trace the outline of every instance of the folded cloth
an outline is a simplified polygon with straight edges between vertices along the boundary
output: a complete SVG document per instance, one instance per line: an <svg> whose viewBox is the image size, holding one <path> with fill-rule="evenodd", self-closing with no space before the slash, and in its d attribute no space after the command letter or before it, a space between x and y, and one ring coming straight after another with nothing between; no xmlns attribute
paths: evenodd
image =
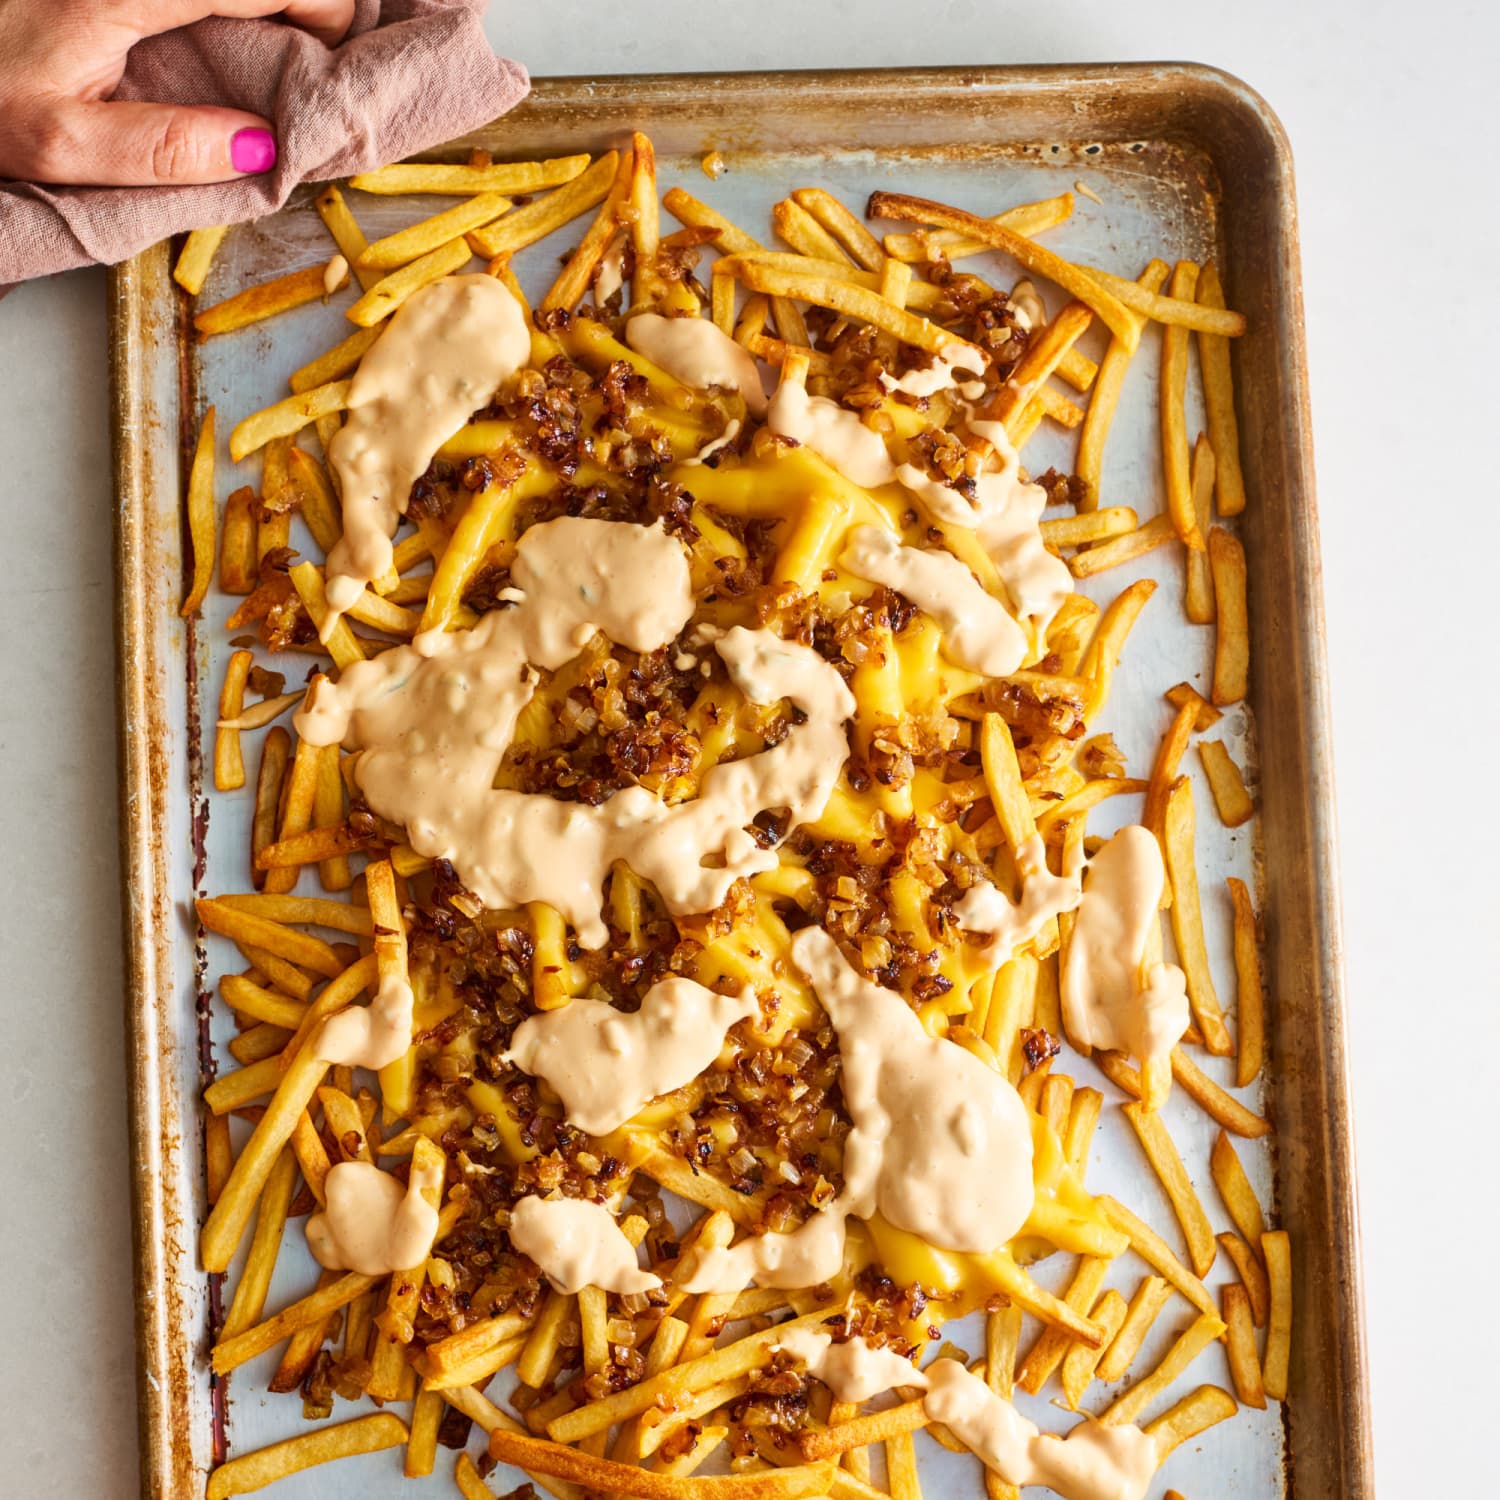
<svg viewBox="0 0 1500 1500"><path fill-rule="evenodd" d="M355 18L344 42L332 51L308 33L277 20L212 18L141 41L130 51L122 83L111 97L161 103L217 104L250 110L272 121L279 155L271 172L211 185L156 187L48 187L0 181L0 285L93 262L115 263L180 230L257 218L280 207L299 182L344 176L407 156L477 127L515 106L530 89L525 67L493 54L481 28L484 0L356 0Z"/></svg>

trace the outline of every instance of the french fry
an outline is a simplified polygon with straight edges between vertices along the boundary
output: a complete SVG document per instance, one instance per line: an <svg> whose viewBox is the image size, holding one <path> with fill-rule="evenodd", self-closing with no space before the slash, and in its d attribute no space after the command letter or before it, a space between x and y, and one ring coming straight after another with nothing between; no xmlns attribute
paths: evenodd
<svg viewBox="0 0 1500 1500"><path fill-rule="evenodd" d="M1226 1326L1226 1353L1237 1397L1241 1404L1262 1410L1265 1406L1265 1392L1262 1380L1251 1312L1246 1289L1241 1285L1232 1283L1221 1289L1223 1320Z"/></svg>
<svg viewBox="0 0 1500 1500"><path fill-rule="evenodd" d="M1088 578L1133 560L1172 541L1176 534L1169 516L1154 517L1133 530L1114 537L1072 557L1068 562L1069 569L1077 578Z"/></svg>
<svg viewBox="0 0 1500 1500"><path fill-rule="evenodd" d="M1137 1102L1123 1105L1123 1111L1167 1196L1184 1234L1194 1272L1200 1279L1212 1268L1216 1255L1216 1242L1206 1214L1183 1165L1178 1151L1158 1113L1148 1112Z"/></svg>
<svg viewBox="0 0 1500 1500"><path fill-rule="evenodd" d="M619 152L610 151L596 159L585 171L546 195L519 207L471 233L469 241L478 253L487 257L511 254L536 242L601 203L607 195L619 167Z"/></svg>
<svg viewBox="0 0 1500 1500"><path fill-rule="evenodd" d="M217 790L224 791L237 789L245 784L245 771L238 729L221 727L216 728L213 762L214 785ZM253 652L242 650L233 652L227 665L219 702L220 719L234 719L242 712L245 686L253 659Z"/></svg>
<svg viewBox="0 0 1500 1500"><path fill-rule="evenodd" d="M603 203L582 240L541 302L540 311L573 310L593 281L594 273L616 233L623 225L634 175L634 152L627 151L620 154L614 178Z"/></svg>
<svg viewBox="0 0 1500 1500"><path fill-rule="evenodd" d="M1253 1324L1257 1327L1265 1326L1270 1308L1270 1290L1268 1277L1255 1251L1236 1234L1227 1231L1218 1235L1219 1242L1232 1262L1248 1297Z"/></svg>
<svg viewBox="0 0 1500 1500"><path fill-rule="evenodd" d="M1114 599L1105 611L1083 658L1079 674L1093 679L1092 688L1085 706L1085 718L1090 721L1096 718L1107 702L1114 672L1118 665L1124 644L1136 620L1155 591L1156 585L1152 579L1142 579L1133 583Z"/></svg>
<svg viewBox="0 0 1500 1500"><path fill-rule="evenodd" d="M241 1032L228 1042L228 1049L232 1057L243 1066L253 1063L273 1054L280 1054L291 1034L290 1030L270 1023L258 1023Z"/></svg>
<svg viewBox="0 0 1500 1500"><path fill-rule="evenodd" d="M1247 502L1240 457L1228 340L1224 335L1200 330L1197 337L1209 435L1217 459L1215 479L1219 515L1229 517L1242 513ZM1211 260L1204 265L1197 287L1197 300L1200 306L1221 311L1226 307L1217 265Z"/></svg>
<svg viewBox="0 0 1500 1500"><path fill-rule="evenodd" d="M379 280L379 273L371 268L361 267L359 259L369 244L338 187L330 183L315 198L315 208L340 252L352 268L362 287L367 290Z"/></svg>
<svg viewBox="0 0 1500 1500"><path fill-rule="evenodd" d="M369 328L360 328L321 355L301 367L288 378L291 391L299 394L351 374L384 330L382 324ZM380 279L379 273L357 265L355 270L371 277L371 286Z"/></svg>
<svg viewBox="0 0 1500 1500"><path fill-rule="evenodd" d="M309 616L320 631L328 614L324 578L314 563L302 562L289 569L289 576ZM365 659L362 647L350 628L346 618L340 617L334 626L326 646L336 665L342 669Z"/></svg>
<svg viewBox="0 0 1500 1500"><path fill-rule="evenodd" d="M794 191L790 197L839 243L853 261L870 271L881 271L887 257L880 244L857 216L833 195L820 188L802 188Z"/></svg>
<svg viewBox="0 0 1500 1500"><path fill-rule="evenodd" d="M1024 355L993 403L990 414L992 420L1002 420L1013 439L1017 419L1023 406L1033 397L1057 367L1064 353L1073 346L1093 320L1093 312L1081 302L1074 301L1067 304L1027 346Z"/></svg>
<svg viewBox="0 0 1500 1500"><path fill-rule="evenodd" d="M1073 1342L1067 1334L1055 1328L1047 1328L1040 1333L1016 1373L1015 1384L1034 1396L1040 1391L1061 1362ZM1078 1263L1064 1299L1067 1305L1086 1317L1099 1297L1110 1262L1102 1257L1082 1256ZM1102 1348L1102 1337L1096 1345L1082 1344L1086 1348Z"/></svg>
<svg viewBox="0 0 1500 1500"><path fill-rule="evenodd" d="M1245 552L1239 540L1220 526L1210 531L1208 548L1217 608L1217 629L1211 698L1214 704L1220 707L1242 701L1247 694L1250 653Z"/></svg>
<svg viewBox="0 0 1500 1500"><path fill-rule="evenodd" d="M885 1445L888 1489L892 1500L921 1500L922 1492L918 1473L915 1449L911 1433L898 1433L887 1439Z"/></svg>
<svg viewBox="0 0 1500 1500"><path fill-rule="evenodd" d="M211 1112L204 1120L204 1149L207 1196L210 1204L216 1202L232 1168L232 1151L228 1115Z"/></svg>
<svg viewBox="0 0 1500 1500"><path fill-rule="evenodd" d="M422 193L445 195L491 194L495 193L528 194L573 180L589 166L590 156L583 154L539 161L474 166L427 163L407 163L390 165L351 177L349 186L375 195L402 195Z"/></svg>
<svg viewBox="0 0 1500 1500"><path fill-rule="evenodd" d="M812 1462L835 1457L847 1451L888 1441L892 1437L924 1428L930 1423L922 1401L918 1399L877 1411L867 1413L839 1426L806 1432L801 1439L800 1450L805 1461Z"/></svg>
<svg viewBox="0 0 1500 1500"><path fill-rule="evenodd" d="M277 435L265 444L262 457L261 506L257 522L256 548L258 564L272 552L289 546L291 513L282 505L287 476L287 453L291 445L291 438Z"/></svg>
<svg viewBox="0 0 1500 1500"><path fill-rule="evenodd" d="M216 540L215 533L216 519L214 489L215 407L209 406L201 423L188 478L186 505L193 561L192 581L179 613L184 619L195 615L201 606L212 577Z"/></svg>
<svg viewBox="0 0 1500 1500"><path fill-rule="evenodd" d="M264 988L238 975L224 974L219 981L220 992L226 1004L243 1016L293 1031L301 1020L307 1008L305 1003Z"/></svg>
<svg viewBox="0 0 1500 1500"><path fill-rule="evenodd" d="M1097 268L1081 266L1077 268L1114 296L1129 309L1151 320L1170 326L1182 326L1237 338L1245 332L1246 322L1242 315L1208 307L1181 299L1149 292L1134 282Z"/></svg>
<svg viewBox="0 0 1500 1500"><path fill-rule="evenodd" d="M255 586L257 569L256 534L255 514L259 507L259 498L252 487L242 486L231 493L226 502L224 522L220 547L220 589L227 594L248 595Z"/></svg>
<svg viewBox="0 0 1500 1500"><path fill-rule="evenodd" d="M1247 1138L1258 1138L1271 1132L1270 1122L1247 1108L1203 1073L1181 1047L1173 1048L1172 1061L1173 1077L1187 1094L1195 1100L1214 1120L1231 1133ZM1243 1015L1242 1011L1241 1048L1244 1042Z"/></svg>
<svg viewBox="0 0 1500 1500"><path fill-rule="evenodd" d="M1246 1242L1252 1246L1261 1244L1266 1231L1261 1207L1227 1133L1221 1130L1215 1140L1210 1157L1210 1169L1215 1185L1236 1229Z"/></svg>
<svg viewBox="0 0 1500 1500"><path fill-rule="evenodd" d="M853 260L834 236L800 204L792 198L774 204L771 215L773 227L778 235L802 255L843 265L853 265Z"/></svg>
<svg viewBox="0 0 1500 1500"><path fill-rule="evenodd" d="M1141 1258L1171 1284L1191 1303L1207 1316L1215 1316L1217 1310L1212 1298L1200 1280L1181 1264L1162 1238L1132 1212L1109 1195L1102 1195L1096 1200L1109 1223L1129 1238L1131 1247Z"/></svg>
<svg viewBox="0 0 1500 1500"><path fill-rule="evenodd" d="M1156 1443L1159 1463L1164 1461L1180 1445L1210 1427L1235 1415L1238 1408L1233 1398L1220 1388L1206 1384L1179 1401L1167 1412L1147 1424L1144 1430Z"/></svg>
<svg viewBox="0 0 1500 1500"><path fill-rule="evenodd" d="M1203 551L1207 542L1197 523L1191 479L1185 410L1188 363L1188 329L1180 325L1167 325L1162 338L1160 400L1159 404L1162 460L1168 511L1177 535L1190 550ZM1190 301L1196 289L1198 268L1194 262L1179 261L1174 268L1170 284L1171 297Z"/></svg>
<svg viewBox="0 0 1500 1500"><path fill-rule="evenodd" d="M1227 883L1234 913L1233 944L1236 975L1239 1028L1236 1081L1237 1086L1246 1088L1259 1075L1264 1055L1264 993L1260 961L1256 917L1248 889L1242 881L1230 876Z"/></svg>
<svg viewBox="0 0 1500 1500"><path fill-rule="evenodd" d="M276 315L324 298L327 293L324 282L325 267L321 264L296 271L248 288L196 314L193 319L194 330L204 338L235 331Z"/></svg>
<svg viewBox="0 0 1500 1500"><path fill-rule="evenodd" d="M1172 705L1179 708L1186 703L1191 703L1197 708L1197 717L1193 727L1200 732L1210 729L1221 720L1223 714L1186 682L1174 685L1163 694Z"/></svg>
<svg viewBox="0 0 1500 1500"><path fill-rule="evenodd" d="M887 234L882 241L886 254L910 262L931 261L939 258L951 261L985 252L993 247L985 241L967 238L958 230L924 230L916 234ZM1073 212L1074 196L1070 191L1055 197L1017 206L992 217L992 221L1029 238L1066 221Z"/></svg>
<svg viewBox="0 0 1500 1500"><path fill-rule="evenodd" d="M1188 744L1197 715L1194 705L1188 704L1179 708L1157 748L1141 822L1161 840L1163 834L1166 803Z"/></svg>
<svg viewBox="0 0 1500 1500"><path fill-rule="evenodd" d="M1085 1174L1090 1146L1100 1115L1103 1099L1099 1091L1086 1087L1075 1090L1063 1145L1068 1164L1081 1181Z"/></svg>
<svg viewBox="0 0 1500 1500"><path fill-rule="evenodd" d="M1180 776L1169 790L1163 816L1163 846L1167 871L1172 890L1171 923L1179 957L1186 976L1189 1002L1209 1053L1228 1056L1233 1050L1213 984L1202 923L1194 853L1194 816L1191 780Z"/></svg>
<svg viewBox="0 0 1500 1500"><path fill-rule="evenodd" d="M381 1277L348 1271L269 1319L250 1328L230 1339L221 1339L212 1352L211 1363L215 1374L223 1375L281 1343L291 1334L303 1328L317 1325L378 1283Z"/></svg>
<svg viewBox="0 0 1500 1500"><path fill-rule="evenodd" d="M1133 351L1140 337L1140 325L1119 297L1103 285L1094 274L1067 261L996 221L981 219L967 212L908 195L878 192L871 195L867 211L869 217L904 219L959 231L994 248L1004 251L1027 270L1053 281L1078 300L1088 305L1126 346Z"/></svg>
<svg viewBox="0 0 1500 1500"><path fill-rule="evenodd" d="M230 455L235 462L240 461L275 438L292 436L325 414L343 410L347 405L351 381L337 380L288 397L242 420L233 430L230 441Z"/></svg>
<svg viewBox="0 0 1500 1500"><path fill-rule="evenodd" d="M472 251L466 239L458 236L387 275L366 291L346 312L347 319L362 327L372 327L391 315L414 293L432 282L459 271L472 257Z"/></svg>
<svg viewBox="0 0 1500 1500"><path fill-rule="evenodd" d="M1039 527L1044 543L1053 548L1086 545L1130 533L1138 527L1137 513L1129 507L1109 507L1058 519L1041 522Z"/></svg>
<svg viewBox="0 0 1500 1500"><path fill-rule="evenodd" d="M492 1457L538 1473L551 1474L597 1490L649 1500L793 1500L822 1494L830 1472L827 1465L810 1464L765 1472L713 1477L680 1478L622 1464L498 1427L490 1433L489 1450Z"/></svg>
<svg viewBox="0 0 1500 1500"><path fill-rule="evenodd" d="M220 244L228 231L228 226L211 226L193 230L186 236L173 271L173 279L189 294L195 296L200 293Z"/></svg>
<svg viewBox="0 0 1500 1500"><path fill-rule="evenodd" d="M1201 741L1198 746L1199 754L1220 819L1228 827L1240 827L1254 816L1254 804L1245 786L1242 773L1221 741Z"/></svg>
<svg viewBox="0 0 1500 1500"><path fill-rule="evenodd" d="M247 942L329 978L340 976L345 972L345 966L331 947L317 937L297 932L283 924L212 899L199 899L194 903L198 918L206 929L236 941Z"/></svg>
<svg viewBox="0 0 1500 1500"><path fill-rule="evenodd" d="M1173 1383L1202 1351L1224 1334L1225 1326L1215 1313L1203 1313L1180 1335L1171 1348L1152 1372L1138 1381L1099 1416L1098 1420L1105 1426L1132 1423L1169 1385Z"/></svg>
<svg viewBox="0 0 1500 1500"><path fill-rule="evenodd" d="M1215 616L1212 577L1205 544L1204 549L1188 549L1185 554L1185 581L1184 608L1189 621L1200 624L1212 623ZM1192 455L1190 484L1194 517L1199 534L1206 538L1210 530L1212 515L1212 495L1215 466L1214 452L1207 437L1200 433L1194 446Z"/></svg>
<svg viewBox="0 0 1500 1500"><path fill-rule="evenodd" d="M501 217L512 207L512 199L495 192L481 192L440 213L371 243L360 254L356 263L363 268L389 271L402 267Z"/></svg>
<svg viewBox="0 0 1500 1500"><path fill-rule="evenodd" d="M314 797L313 822L320 826L341 826L345 815L345 788L340 771L340 759L338 745L325 746L320 759ZM347 853L340 852L319 860L319 879L324 889L330 891L347 890L353 881Z"/></svg>
<svg viewBox="0 0 1500 1500"><path fill-rule="evenodd" d="M234 1296L220 1335L223 1339L232 1338L253 1325L260 1319L276 1262L297 1177L297 1162L292 1153L285 1148L280 1154L260 1193L256 1223L246 1261L235 1287Z"/></svg>
<svg viewBox="0 0 1500 1500"><path fill-rule="evenodd" d="M310 824L322 753L321 748L299 739L294 752L291 767L283 793L278 843L304 833ZM267 894L286 894L295 886L299 872L296 867L285 866L268 869L264 889Z"/></svg>
<svg viewBox="0 0 1500 1500"><path fill-rule="evenodd" d="M1166 1280L1157 1276L1147 1276L1141 1282L1130 1300L1122 1323L1105 1350L1096 1369L1097 1377L1109 1383L1123 1378L1156 1318L1169 1299L1171 1290Z"/></svg>
<svg viewBox="0 0 1500 1500"><path fill-rule="evenodd" d="M1079 1411L1081 1401L1095 1375L1109 1343L1119 1331L1127 1314L1127 1305L1121 1294L1111 1288L1105 1292L1090 1314L1105 1332L1106 1345L1094 1349L1083 1343L1070 1343L1061 1365L1060 1380L1065 1404L1069 1410Z"/></svg>
<svg viewBox="0 0 1500 1500"><path fill-rule="evenodd" d="M212 1472L207 1481L206 1500L223 1500L262 1488L276 1480L340 1458L380 1451L407 1443L409 1435L406 1425L391 1413L378 1413L321 1428L227 1461Z"/></svg>

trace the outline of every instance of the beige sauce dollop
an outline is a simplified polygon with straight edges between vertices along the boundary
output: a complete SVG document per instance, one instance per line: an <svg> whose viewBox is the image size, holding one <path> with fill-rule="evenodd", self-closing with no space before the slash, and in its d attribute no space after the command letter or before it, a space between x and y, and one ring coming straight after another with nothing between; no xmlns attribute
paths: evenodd
<svg viewBox="0 0 1500 1500"><path fill-rule="evenodd" d="M1045 844L1040 835L1034 835L1022 844L1016 855L1016 869L1021 882L1021 900L1012 903L993 883L983 882L970 887L953 909L961 927L989 938L984 950L986 961L996 969L1013 957L1024 945L1036 938L1049 919L1078 907L1081 894L1081 871L1053 875L1047 865Z"/></svg>
<svg viewBox="0 0 1500 1500"><path fill-rule="evenodd" d="M325 293L330 296L341 287L347 279L349 271L349 263L342 254L334 254L325 265L322 281Z"/></svg>
<svg viewBox="0 0 1500 1500"><path fill-rule="evenodd" d="M1032 1139L1026 1109L1010 1083L961 1046L929 1036L901 995L867 981L847 962L827 932L809 926L794 937L791 952L839 1035L842 1091L853 1122L844 1150L844 1189L834 1204L789 1234L766 1234L690 1257L677 1284L691 1291L739 1289L753 1280L763 1286L812 1285L836 1273L842 1257L845 1219L881 1215L941 1249L990 1253L1003 1245L1021 1228L1033 1206Z"/></svg>
<svg viewBox="0 0 1500 1500"><path fill-rule="evenodd" d="M1118 832L1089 860L1061 984L1061 1001L1069 1036L1098 1049L1127 1051L1143 1063L1169 1054L1189 1025L1189 1012L1182 969L1153 959L1159 952L1159 909L1165 881L1165 870L1157 838L1144 827L1129 825Z"/></svg>
<svg viewBox="0 0 1500 1500"><path fill-rule="evenodd" d="M514 1249L533 1260L557 1291L571 1295L590 1285L619 1294L647 1292L661 1286L660 1278L639 1268L636 1251L604 1205L577 1199L546 1199L532 1195L521 1198L512 1210L508 1233Z"/></svg>
<svg viewBox="0 0 1500 1500"><path fill-rule="evenodd" d="M628 239L628 230L622 229L616 233L600 260L594 283L594 297L595 305L602 308L614 294L620 290L624 282L623 268L625 249Z"/></svg>
<svg viewBox="0 0 1500 1500"><path fill-rule="evenodd" d="M626 328L626 342L638 353L685 384L698 390L714 386L741 393L752 416L766 413L767 401L754 356L705 317L670 318L654 313L641 313L629 319Z"/></svg>
<svg viewBox="0 0 1500 1500"><path fill-rule="evenodd" d="M543 1078L561 1098L567 1121L594 1135L604 1135L624 1124L651 1100L693 1080L716 1060L730 1026L759 1015L759 1004L749 987L738 997L720 995L691 979L676 976L651 985L636 1012L626 1013L603 1001L577 998L561 1008L530 1017L517 1027L505 1058L529 1074Z"/></svg>
<svg viewBox="0 0 1500 1500"><path fill-rule="evenodd" d="M1159 1463L1155 1440L1133 1424L1105 1426L1088 1418L1062 1438L1044 1434L1014 1407L956 1360L941 1358L928 1367L924 1409L931 1420L944 1424L991 1470L1013 1486L1046 1485L1066 1500L1142 1500Z"/></svg>
<svg viewBox="0 0 1500 1500"><path fill-rule="evenodd" d="M706 912L722 904L733 881L776 866L777 850L762 848L746 827L766 808L786 808L792 827L821 815L849 752L844 725L855 705L838 672L808 647L784 642L772 632L735 627L714 642L734 684L757 705L787 699L806 716L778 746L708 771L697 799L670 806L642 786L627 787L596 808L492 786L519 714L533 694L534 666L562 666L596 630L637 651L653 650L675 638L693 608L685 554L663 530L613 522L564 517L532 528L522 537L511 573L524 595L515 608L492 611L472 631L430 632L345 670L337 683L321 679L295 720L302 738L319 745L345 741L360 752L354 778L376 813L404 825L419 854L451 860L466 885L490 908L547 902L573 924L584 947L599 948L609 935L600 913L603 883L616 859L652 882L675 914Z"/></svg>
<svg viewBox="0 0 1500 1500"><path fill-rule="evenodd" d="M862 1403L899 1385L926 1386L926 1377L909 1359L886 1347L874 1348L862 1337L857 1336L836 1344L830 1335L806 1326L788 1328L777 1347L804 1362L808 1373L826 1384L838 1402Z"/></svg>
<svg viewBox="0 0 1500 1500"><path fill-rule="evenodd" d="M889 532L874 526L857 526L850 532L839 564L857 577L887 586L901 593L942 627L942 653L959 666L990 676L1005 676L1020 667L1030 647L1025 633L999 600L988 594L960 560L948 553L905 546Z"/></svg>
<svg viewBox="0 0 1500 1500"><path fill-rule="evenodd" d="M412 1041L414 997L410 984L395 974L382 977L374 1000L367 1006L350 1006L324 1021L314 1044L316 1056L332 1064L378 1070L396 1061L406 1053Z"/></svg>
<svg viewBox="0 0 1500 1500"><path fill-rule="evenodd" d="M955 389L967 400L979 400L984 394L983 380L960 380L958 373L961 369L972 375L982 375L987 363L986 357L978 350L967 344L957 342L947 346L935 356L931 365L925 370L910 370L898 379L882 370L879 376L880 386L888 392L897 391L918 398L930 397L943 391Z"/></svg>
<svg viewBox="0 0 1500 1500"><path fill-rule="evenodd" d="M334 1164L325 1178L326 1207L309 1218L306 1228L307 1243L316 1260L327 1269L347 1269L366 1275L383 1275L420 1266L429 1254L438 1228L438 1200L442 1187L441 1165L426 1170L414 1165L407 1186L372 1164L356 1160Z"/></svg>
<svg viewBox="0 0 1500 1500"><path fill-rule="evenodd" d="M395 313L379 339L364 356L352 381L346 422L330 445L329 456L341 482L344 533L328 557L326 594L329 612L321 633L326 642L341 614L355 603L366 585L385 576L393 564L392 536L407 506L410 491L441 445L531 357L530 339L522 306L499 280L482 274L445 277L414 293Z"/></svg>
<svg viewBox="0 0 1500 1500"><path fill-rule="evenodd" d="M851 482L868 489L890 482L896 473L883 438L862 422L857 414L824 397L810 396L799 381L782 380L771 400L767 416L768 429L808 447Z"/></svg>

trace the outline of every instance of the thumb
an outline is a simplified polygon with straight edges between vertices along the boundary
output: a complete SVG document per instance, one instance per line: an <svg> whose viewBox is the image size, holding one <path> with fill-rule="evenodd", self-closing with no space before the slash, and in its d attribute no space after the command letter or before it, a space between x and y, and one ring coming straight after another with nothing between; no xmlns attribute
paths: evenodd
<svg viewBox="0 0 1500 1500"><path fill-rule="evenodd" d="M277 159L277 146L269 122L249 112L214 106L163 105L132 101L93 103L60 99L51 110L52 119L31 135L37 146L30 171L13 174L39 182L116 186L190 185L219 182L270 171Z"/></svg>

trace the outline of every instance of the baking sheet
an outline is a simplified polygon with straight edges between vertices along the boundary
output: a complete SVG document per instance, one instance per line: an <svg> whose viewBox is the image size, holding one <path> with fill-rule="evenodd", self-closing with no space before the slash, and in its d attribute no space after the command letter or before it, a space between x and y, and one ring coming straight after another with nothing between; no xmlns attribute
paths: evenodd
<svg viewBox="0 0 1500 1500"><path fill-rule="evenodd" d="M1277 1120L1275 1143L1236 1142L1263 1203L1276 1202L1293 1235L1298 1311L1289 1408L1242 1413L1177 1452L1152 1488L1216 1495L1363 1495L1370 1492L1341 1031L1315 553L1289 167L1273 119L1240 87L1204 70L1130 68L626 80L543 84L529 105L471 140L509 156L608 147L634 124L654 135L663 189L677 182L769 241L768 207L795 186L824 185L857 208L874 187L892 187L987 212L1084 184L1072 220L1046 237L1059 253L1134 275L1152 255L1221 260L1231 301L1253 319L1236 355L1250 508L1245 519L1255 633L1253 708L1234 708L1214 731L1258 777L1266 816L1236 832L1219 825L1194 750L1183 765L1194 780L1206 925L1221 1000L1234 998L1225 874L1249 880L1266 918L1272 1096L1245 1099ZM216 1291L195 1268L195 1227L203 1212L198 1094L207 1053L198 1046L199 983L235 960L219 939L194 952L191 895L244 888L250 791L200 798L233 601L212 592L196 630L177 621L181 452L206 404L219 406L221 444L238 418L282 396L289 371L345 334L352 292L201 346L186 341L162 248L116 274L115 372L121 489L122 762L125 781L145 1442L148 1494L195 1495L218 1446L239 1452L305 1429L296 1395L266 1396L271 1355L211 1391L205 1361ZM1180 616L1181 560L1173 548L1091 581L1084 590L1103 602L1139 575L1162 585L1130 639L1107 713L1090 731L1112 731L1140 776L1172 711L1159 694L1177 680L1206 684L1213 636ZM1109 439L1104 504L1133 504L1143 517L1162 508L1156 429L1157 330L1147 331ZM211 302L253 280L326 260L331 248L307 192L281 212L228 236L202 298ZM1096 1142L1089 1186L1123 1198L1178 1244L1171 1213L1119 1111L1107 1111ZM383 1453L281 1483L285 1496L421 1494ZM1205 1165L1215 1125L1177 1091L1165 1116L1217 1228L1225 1222ZM943 1452L920 1437L930 1494L981 1493L976 1464ZM353 209L372 238L418 216L417 205L350 194ZM313 1263L287 1247L266 1306L271 1310L309 1289ZM516 258L523 285L545 286L577 228ZM1070 467L1072 438L1046 423L1025 454L1031 468ZM1207 1351L1151 1415L1205 1380L1232 1388L1220 1349ZM1174 1298L1134 1366L1143 1373L1192 1315ZM1140 816L1136 799L1118 798L1095 811L1091 833ZM220 452L220 495L259 478L256 460L234 470ZM1127 1254L1108 1277L1127 1297L1147 1268ZM710 182L697 165L709 146L726 154L729 173ZM1042 1398L1022 1402L1045 1428L1071 1425ZM1067 1055L1066 1071L1118 1098L1086 1062ZM1068 1278L1072 1258L1058 1255L1037 1273L1050 1286ZM992 281L1012 274L999 256L968 263ZM431 1489L451 1492L451 1456L441 1452ZM1189 434L1203 426L1195 366L1189 404ZM948 1334L975 1352L983 1341L970 1323ZM267 662L300 678L304 657ZM1092 329L1083 346L1097 358L1103 334ZM1222 1256L1209 1285L1231 1273Z"/></svg>

